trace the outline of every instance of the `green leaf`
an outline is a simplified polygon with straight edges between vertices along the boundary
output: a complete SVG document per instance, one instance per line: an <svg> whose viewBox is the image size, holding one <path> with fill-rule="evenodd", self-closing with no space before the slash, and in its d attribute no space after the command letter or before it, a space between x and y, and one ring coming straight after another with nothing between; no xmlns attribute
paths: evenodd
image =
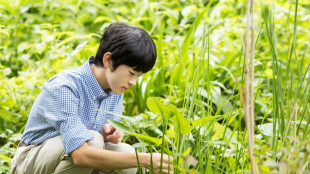
<svg viewBox="0 0 310 174"><path fill-rule="evenodd" d="M190 148L189 146L182 154L182 156L186 156L190 155L190 154L192 150L191 146Z"/></svg>
<svg viewBox="0 0 310 174"><path fill-rule="evenodd" d="M178 127L180 131L181 134L186 134L190 133L193 128L190 124L190 121L181 114L178 110L176 106L172 105L170 105L171 110L172 110L175 115L176 116L174 116L170 119L174 124L175 122L176 127Z"/></svg>
<svg viewBox="0 0 310 174"><path fill-rule="evenodd" d="M3 155L0 155L0 158L5 160L10 166L11 163L11 158L7 156Z"/></svg>
<svg viewBox="0 0 310 174"><path fill-rule="evenodd" d="M172 125L166 132L166 136L169 138L171 138L175 137L175 132L173 128L172 129Z"/></svg>
<svg viewBox="0 0 310 174"><path fill-rule="evenodd" d="M134 132L124 125L123 124L113 120L108 120L109 123L117 129L123 131L125 133L134 133Z"/></svg>
<svg viewBox="0 0 310 174"><path fill-rule="evenodd" d="M239 114L239 112L237 112L232 116L231 116L228 122L228 126L229 125L235 120L236 120L236 118Z"/></svg>
<svg viewBox="0 0 310 174"><path fill-rule="evenodd" d="M212 137L211 140L213 141L218 139L224 136L223 135L223 134L225 127L220 124L216 122L216 124L214 124L215 128L215 133Z"/></svg>
<svg viewBox="0 0 310 174"><path fill-rule="evenodd" d="M104 16L98 16L94 21L93 23L96 24L96 23L107 22L112 22L111 18Z"/></svg>
<svg viewBox="0 0 310 174"><path fill-rule="evenodd" d="M71 36L73 37L69 37L63 40L63 41L56 45L56 48L60 48L60 47L69 43L70 42L74 41L78 39L76 36Z"/></svg>
<svg viewBox="0 0 310 174"><path fill-rule="evenodd" d="M0 118L1 118L7 121L11 122L15 122L19 119L19 115L15 113L8 111L4 109L0 109Z"/></svg>
<svg viewBox="0 0 310 174"><path fill-rule="evenodd" d="M160 139L152 137L146 135L138 134L131 130L127 127L121 123L118 122L113 120L108 120L109 123L117 129L123 131L125 133L132 135L145 141L148 143L150 143L150 145L154 145L159 146L160 142Z"/></svg>
<svg viewBox="0 0 310 174"><path fill-rule="evenodd" d="M220 117L221 116L206 116L208 117L204 117L199 119L194 120L191 122L193 126L201 126L205 124L210 121L214 120Z"/></svg>
<svg viewBox="0 0 310 174"><path fill-rule="evenodd" d="M154 145L159 146L160 142L161 142L160 139L152 137L145 135L135 133L131 133L129 132L127 133L143 140L148 143L150 143L150 145Z"/></svg>
<svg viewBox="0 0 310 174"><path fill-rule="evenodd" d="M170 110L170 109L157 99L155 97L151 97L147 99L147 105L150 111L154 113L164 117L165 119L169 119L172 115L171 111Z"/></svg>
<svg viewBox="0 0 310 174"><path fill-rule="evenodd" d="M8 99L2 102L0 102L0 107L1 105L3 109L5 107L12 108L13 108L15 104L15 102L12 98L8 98Z"/></svg>
<svg viewBox="0 0 310 174"><path fill-rule="evenodd" d="M263 134L266 136L268 136L272 137L273 135L273 123L265 123L267 124L257 125L257 127L261 132ZM276 128L277 130L277 125Z"/></svg>

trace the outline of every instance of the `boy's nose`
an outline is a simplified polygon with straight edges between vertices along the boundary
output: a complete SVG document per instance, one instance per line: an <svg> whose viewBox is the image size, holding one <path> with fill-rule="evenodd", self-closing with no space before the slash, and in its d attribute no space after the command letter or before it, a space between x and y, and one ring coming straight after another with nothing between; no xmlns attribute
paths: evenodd
<svg viewBox="0 0 310 174"><path fill-rule="evenodd" d="M129 80L129 85L131 86L135 86L136 85L137 77L134 77Z"/></svg>

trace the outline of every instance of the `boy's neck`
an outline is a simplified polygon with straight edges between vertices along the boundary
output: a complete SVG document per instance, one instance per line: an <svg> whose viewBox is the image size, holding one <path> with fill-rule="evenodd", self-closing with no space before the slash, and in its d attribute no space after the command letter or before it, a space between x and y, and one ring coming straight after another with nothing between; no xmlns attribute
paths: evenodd
<svg viewBox="0 0 310 174"><path fill-rule="evenodd" d="M110 88L107 82L106 77L106 69L102 67L98 66L94 64L92 65L91 66L91 70L94 76L102 89L105 90L105 91L110 89Z"/></svg>

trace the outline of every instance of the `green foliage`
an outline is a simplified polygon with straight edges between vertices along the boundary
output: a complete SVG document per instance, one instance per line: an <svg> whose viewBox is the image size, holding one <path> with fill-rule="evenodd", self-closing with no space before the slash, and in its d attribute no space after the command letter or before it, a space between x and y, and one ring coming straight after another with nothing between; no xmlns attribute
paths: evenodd
<svg viewBox="0 0 310 174"><path fill-rule="evenodd" d="M174 159L174 173L245 173L250 171L247 137L242 110L240 94L237 87L239 83L244 84L243 69L244 63L243 38L245 27L245 0L236 1L232 0L171 1L128 0L122 1L91 0L55 1L41 0L1 0L0 5L0 163L0 173L9 173L10 159L15 151L32 105L44 82L60 71L81 65L90 56L95 54L103 31L111 22L120 21L142 27L148 31L157 46L158 58L155 68L138 79L137 84L124 94L125 109L122 123L109 122L126 133L125 141L134 145L139 152L160 152L170 154ZM310 32L309 1L283 1L255 1L255 32L256 36L255 51L255 118L256 122L255 133L255 156L261 173L309 173L309 162L310 84L310 59L309 42ZM197 166L187 159L198 159ZM140 173L148 173L143 168Z"/></svg>
<svg viewBox="0 0 310 174"><path fill-rule="evenodd" d="M150 111L154 113L154 114L158 114L164 118L164 119L168 119L174 114L172 110L166 106L161 102L155 98L153 97L151 97L147 99L147 105Z"/></svg>

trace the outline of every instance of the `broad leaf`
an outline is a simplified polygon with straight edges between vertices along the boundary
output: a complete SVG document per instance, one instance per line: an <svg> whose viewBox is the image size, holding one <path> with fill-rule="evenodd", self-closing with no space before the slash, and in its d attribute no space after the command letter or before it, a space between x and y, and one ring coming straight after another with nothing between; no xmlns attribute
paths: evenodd
<svg viewBox="0 0 310 174"><path fill-rule="evenodd" d="M169 119L172 115L170 109L157 99L153 97L151 97L147 99L147 105L151 112L152 112L159 115L164 117L165 119Z"/></svg>
<svg viewBox="0 0 310 174"><path fill-rule="evenodd" d="M118 122L113 120L108 120L109 123L117 129L126 133L132 133L134 132L127 127L121 123Z"/></svg>
<svg viewBox="0 0 310 174"><path fill-rule="evenodd" d="M159 146L160 142L160 139L152 137L145 135L134 133L129 132L127 133L143 140L151 145Z"/></svg>
<svg viewBox="0 0 310 174"><path fill-rule="evenodd" d="M226 127L224 127L220 124L216 122L216 124L214 124L215 128L215 133L212 137L211 140L213 141L218 139L222 137L223 137L223 132L225 128Z"/></svg>
<svg viewBox="0 0 310 174"><path fill-rule="evenodd" d="M190 124L190 121L181 114L183 113L180 113L176 107L177 106L171 105L170 106L171 109L175 115L170 119L174 124L175 122L176 127L178 127L178 130L179 128L181 134L186 134L190 133L193 128Z"/></svg>
<svg viewBox="0 0 310 174"><path fill-rule="evenodd" d="M1 118L7 121L11 122L15 122L19 119L19 115L15 113L8 111L4 109L0 109L0 118Z"/></svg>
<svg viewBox="0 0 310 174"><path fill-rule="evenodd" d="M265 123L267 124L257 125L258 128L261 132L263 134L266 136L268 136L272 137L273 135L273 123Z"/></svg>
<svg viewBox="0 0 310 174"><path fill-rule="evenodd" d="M205 124L210 121L214 120L220 117L221 116L206 116L208 117L204 117L199 119L194 120L191 122L193 126L201 126Z"/></svg>
<svg viewBox="0 0 310 174"><path fill-rule="evenodd" d="M151 146L147 143L143 142L139 142L132 145L135 149L136 148L146 147Z"/></svg>
<svg viewBox="0 0 310 174"><path fill-rule="evenodd" d="M160 139L152 137L146 135L138 134L131 130L127 127L121 123L118 122L113 120L109 120L107 121L117 129L123 131L125 133L132 135L145 141L148 143L150 143L150 145L154 145L159 146L160 143Z"/></svg>

